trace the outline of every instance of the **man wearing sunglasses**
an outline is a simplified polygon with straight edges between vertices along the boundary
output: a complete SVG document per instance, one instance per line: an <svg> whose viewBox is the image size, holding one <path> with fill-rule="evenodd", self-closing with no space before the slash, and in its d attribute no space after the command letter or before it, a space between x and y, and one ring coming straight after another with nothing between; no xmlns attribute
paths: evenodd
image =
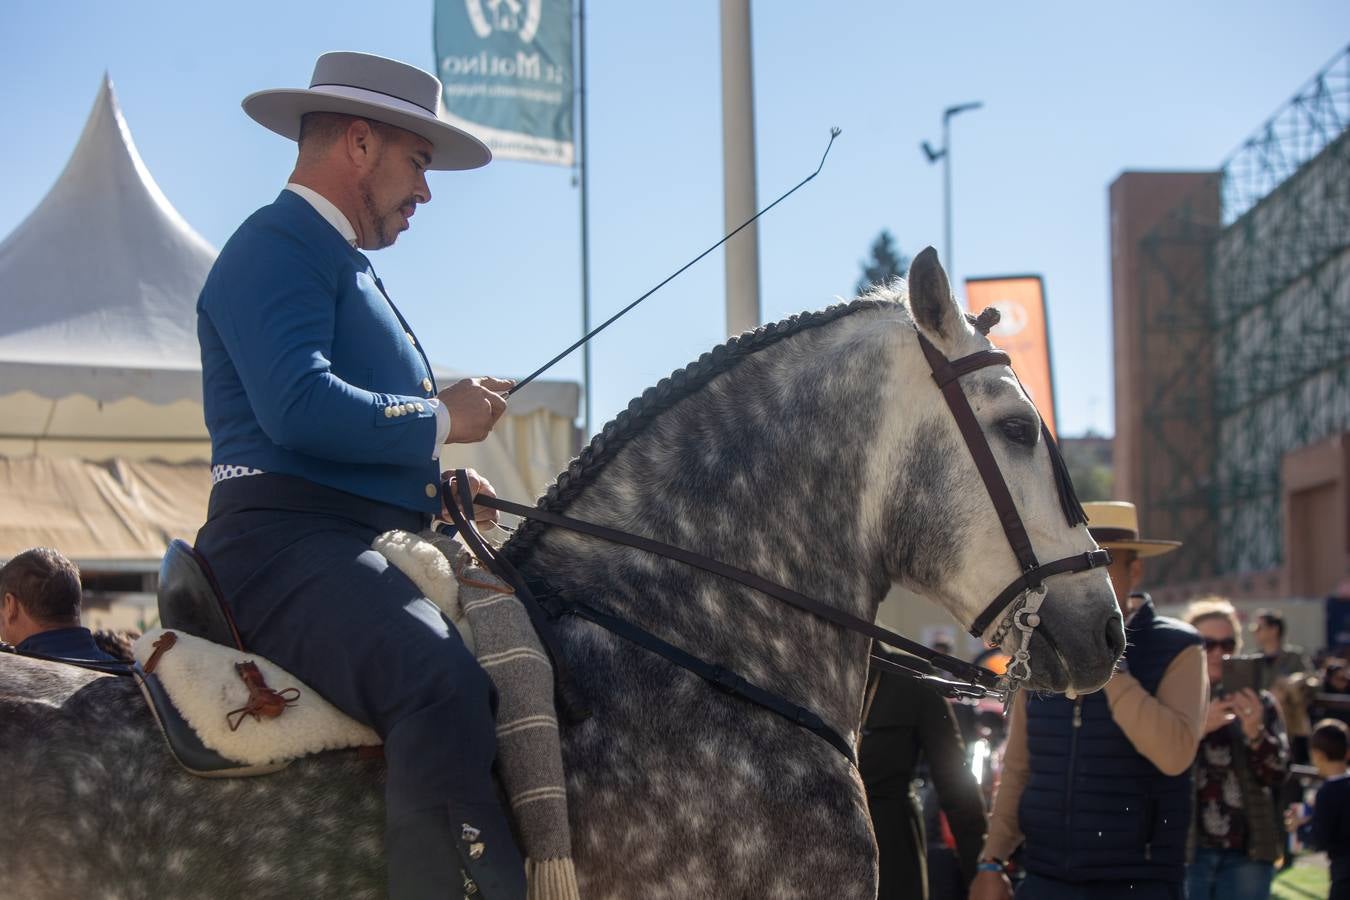
<svg viewBox="0 0 1350 900"><path fill-rule="evenodd" d="M1092 537L1111 552L1110 578L1126 620L1127 647L1118 671L1100 692L1078 697L1017 695L1011 713L1002 776L991 814L988 837L970 895L971 900L1004 900L1013 894L1004 863L1020 843L1027 876L1017 891L1018 900L1182 900L1193 786L1190 771L1202 730L1208 687L1199 634L1185 623L1157 615L1147 595L1133 591L1142 579L1143 558L1174 551L1179 542L1140 539L1134 505L1121 502L1083 503Z"/></svg>

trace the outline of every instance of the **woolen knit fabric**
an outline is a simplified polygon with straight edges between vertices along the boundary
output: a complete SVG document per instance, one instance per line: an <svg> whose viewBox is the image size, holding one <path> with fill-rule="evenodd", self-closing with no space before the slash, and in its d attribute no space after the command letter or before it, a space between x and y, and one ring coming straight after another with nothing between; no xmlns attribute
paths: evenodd
<svg viewBox="0 0 1350 900"><path fill-rule="evenodd" d="M426 543L435 547L449 564L448 568L420 566L417 572L404 572L432 596L457 625L470 631L469 646L497 689L496 729L499 771L526 859L526 874L529 900L580 900L571 855L571 842L558 721L554 701L553 668L523 605L508 585L477 565L460 541L429 529L418 535L395 533L381 536L375 545L402 569L407 559L424 554ZM423 584L429 571L451 575L455 582L447 586ZM457 588L459 616L447 610L441 597ZM388 552L391 542L404 546L403 553Z"/></svg>

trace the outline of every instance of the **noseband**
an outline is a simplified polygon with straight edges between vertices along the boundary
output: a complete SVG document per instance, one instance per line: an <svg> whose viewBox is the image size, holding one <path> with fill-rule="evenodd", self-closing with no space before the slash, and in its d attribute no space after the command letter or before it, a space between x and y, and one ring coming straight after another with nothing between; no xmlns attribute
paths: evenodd
<svg viewBox="0 0 1350 900"><path fill-rule="evenodd" d="M992 638L1000 645L1014 627L1023 637L1003 677L963 660L933 650L892 631L748 572L682 548L545 510L487 496L471 497L466 471L456 471L458 495L442 484L443 503L469 548L487 568L510 585L523 602L555 666L560 697L574 719L584 717L584 701L576 697L548 622L564 615L576 615L610 631L710 681L719 688L768 709L821 736L852 761L852 744L812 711L793 704L719 666L712 665L629 622L528 580L475 531L472 506L485 506L656 554L722 576L850 630L906 651L957 677L958 681L942 679L872 653L872 664L919 678L949 697L1000 697L1006 704L1030 674L1029 641L1040 622L1039 608L1046 592L1044 580L1055 575L1079 572L1109 564L1109 554L1104 548L1040 564L990 446L959 383L959 377L985 367L1011 365L1003 351L985 350L952 361L948 359L915 328L919 343L971 454L1022 571L973 622L969 633L980 638L999 615L1003 617ZM1042 421L1042 435L1050 455L1063 511L1071 527L1087 522L1055 442Z"/></svg>
<svg viewBox="0 0 1350 900"><path fill-rule="evenodd" d="M1030 676L1029 647L1031 636L1042 620L1038 611L1046 592L1044 580L1055 575L1076 573L1110 564L1109 551L1100 549L1040 564L1002 473L959 380L962 376L989 366L1011 366L1009 354L999 350L984 350L950 361L916 327L915 332L934 379L942 393L964 439L1022 572L995 598L973 622L968 632L979 639L1000 614L1004 616L991 640L999 646L1014 626L1023 637L1007 670L1004 688L1008 697ZM1041 433L1050 455L1063 510L1070 528L1086 522L1086 515L1076 496L1056 443L1042 420Z"/></svg>

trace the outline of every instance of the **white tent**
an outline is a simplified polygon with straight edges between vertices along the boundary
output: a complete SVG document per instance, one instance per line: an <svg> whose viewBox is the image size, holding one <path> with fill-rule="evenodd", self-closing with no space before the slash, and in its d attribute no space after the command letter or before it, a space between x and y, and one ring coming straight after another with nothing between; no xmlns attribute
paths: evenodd
<svg viewBox="0 0 1350 900"><path fill-rule="evenodd" d="M205 515L210 444L202 416L195 301L216 254L167 201L137 151L106 76L84 130L64 171L38 207L0 245L0 553L1 560L26 547L48 542L76 559L132 562L156 558L170 537L189 537ZM575 452L579 387L572 382L531 384L483 445L452 445L442 459L447 468L468 464L487 474L505 497L534 498ZM437 378L444 384L456 376L437 366Z"/></svg>

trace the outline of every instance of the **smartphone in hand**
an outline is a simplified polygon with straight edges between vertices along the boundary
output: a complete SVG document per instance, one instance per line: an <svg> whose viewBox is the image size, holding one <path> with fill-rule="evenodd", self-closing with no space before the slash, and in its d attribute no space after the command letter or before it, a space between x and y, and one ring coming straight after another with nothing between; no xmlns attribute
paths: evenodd
<svg viewBox="0 0 1350 900"><path fill-rule="evenodd" d="M1269 686L1265 682L1266 669L1262 655L1246 655L1244 656L1228 656L1223 661L1223 668L1220 686L1222 693L1226 695L1235 693L1245 688L1252 690L1258 694Z"/></svg>

